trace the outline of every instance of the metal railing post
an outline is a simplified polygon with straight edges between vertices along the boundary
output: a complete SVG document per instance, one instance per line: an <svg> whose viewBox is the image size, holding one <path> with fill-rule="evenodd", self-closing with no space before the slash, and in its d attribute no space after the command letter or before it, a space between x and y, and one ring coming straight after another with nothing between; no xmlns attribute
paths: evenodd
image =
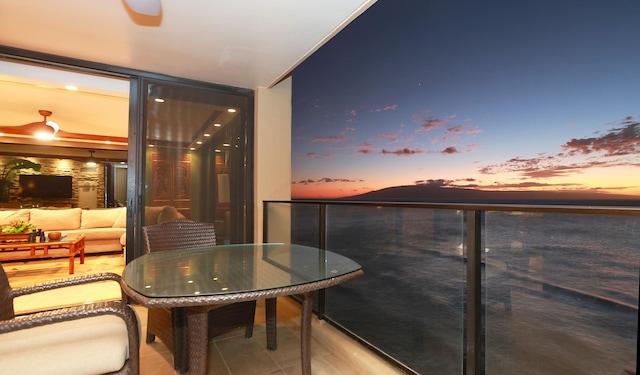
<svg viewBox="0 0 640 375"><path fill-rule="evenodd" d="M482 316L481 291L481 211L475 210L466 211L467 263L467 280L466 323L466 375L481 375L483 366L481 358L481 320Z"/></svg>

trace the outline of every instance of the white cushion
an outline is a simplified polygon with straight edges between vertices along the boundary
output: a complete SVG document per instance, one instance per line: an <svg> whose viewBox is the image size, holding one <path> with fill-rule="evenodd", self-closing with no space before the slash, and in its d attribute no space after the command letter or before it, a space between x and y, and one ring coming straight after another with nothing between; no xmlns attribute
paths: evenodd
<svg viewBox="0 0 640 375"><path fill-rule="evenodd" d="M128 356L128 337L125 321L113 315L104 315L42 326L4 334L0 335L0 375L31 374L65 375L78 374L99 374L120 370Z"/></svg>
<svg viewBox="0 0 640 375"><path fill-rule="evenodd" d="M123 208L109 208L105 209L82 210L80 229L95 228L110 228L114 227L115 222L120 215Z"/></svg>
<svg viewBox="0 0 640 375"><path fill-rule="evenodd" d="M31 209L30 222L35 225L40 229L47 231L56 230L67 230L80 228L80 222L82 210L79 208L73 208L71 209L55 209L49 210L35 209Z"/></svg>
<svg viewBox="0 0 640 375"><path fill-rule="evenodd" d="M30 209L20 209L18 210L5 210L7 211L0 210L0 225L8 225L12 220L29 221L30 219Z"/></svg>
<svg viewBox="0 0 640 375"><path fill-rule="evenodd" d="M127 214L126 207L120 207L121 210L113 225L114 228L126 228L126 224Z"/></svg>

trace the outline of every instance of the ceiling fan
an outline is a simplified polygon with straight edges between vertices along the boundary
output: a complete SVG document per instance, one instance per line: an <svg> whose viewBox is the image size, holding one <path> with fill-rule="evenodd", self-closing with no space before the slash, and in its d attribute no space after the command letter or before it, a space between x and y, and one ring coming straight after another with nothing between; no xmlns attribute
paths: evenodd
<svg viewBox="0 0 640 375"><path fill-rule="evenodd" d="M109 136L77 133L68 132L60 129L57 123L47 120L47 117L52 116L53 112L48 110L42 110L37 111L43 116L43 120L22 125L10 126L0 126L0 131L4 136L32 137L42 140L63 140L92 142L121 143L128 144L128 139L124 137Z"/></svg>
<svg viewBox="0 0 640 375"><path fill-rule="evenodd" d="M139 14L149 16L159 16L161 9L161 4L160 0L123 0L126 6L132 11Z"/></svg>
<svg viewBox="0 0 640 375"><path fill-rule="evenodd" d="M122 0L125 8L129 16L133 22L141 26L154 27L160 26L162 22L162 13L161 0Z"/></svg>

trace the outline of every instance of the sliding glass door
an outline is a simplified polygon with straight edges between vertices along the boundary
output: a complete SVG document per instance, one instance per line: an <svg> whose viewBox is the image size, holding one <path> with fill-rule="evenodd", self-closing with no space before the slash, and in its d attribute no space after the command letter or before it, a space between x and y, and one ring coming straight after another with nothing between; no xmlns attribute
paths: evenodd
<svg viewBox="0 0 640 375"><path fill-rule="evenodd" d="M136 189L140 203L138 213L142 226L158 224L165 221L182 218L215 224L218 243L240 243L251 241L252 230L250 216L251 198L249 142L252 124L253 97L251 93L218 90L208 87L201 87L143 79L140 88L140 107L144 138L138 142L138 181ZM136 256L141 255L142 247L137 245Z"/></svg>

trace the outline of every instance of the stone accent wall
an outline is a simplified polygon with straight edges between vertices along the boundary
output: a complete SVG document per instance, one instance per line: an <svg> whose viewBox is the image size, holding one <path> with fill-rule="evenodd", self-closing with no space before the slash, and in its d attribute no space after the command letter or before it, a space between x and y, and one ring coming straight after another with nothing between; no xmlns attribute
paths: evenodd
<svg viewBox="0 0 640 375"><path fill-rule="evenodd" d="M10 156L0 155L0 173L5 164L15 159L25 159L40 164L42 168L40 172L36 172L30 169L21 170L18 174L69 175L73 177L73 189L72 198L43 199L35 198L22 198L18 196L18 176L13 182L13 186L9 188L9 205L19 207L46 207L50 206L59 207L79 207L79 190L88 186L92 186L97 190L96 195L96 204L98 208L104 208L105 184L104 164L100 163L95 167L90 167L86 166L85 162L71 159L21 156Z"/></svg>

